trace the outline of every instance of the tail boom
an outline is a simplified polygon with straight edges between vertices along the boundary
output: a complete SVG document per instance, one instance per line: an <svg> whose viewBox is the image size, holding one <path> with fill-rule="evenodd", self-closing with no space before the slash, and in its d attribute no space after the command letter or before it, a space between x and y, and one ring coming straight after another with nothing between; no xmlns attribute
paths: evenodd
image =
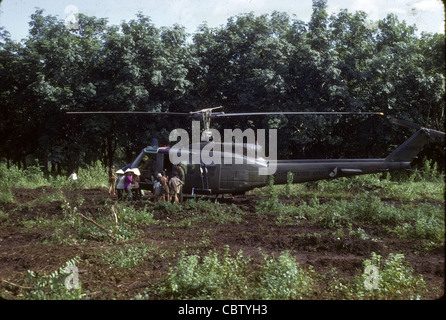
<svg viewBox="0 0 446 320"><path fill-rule="evenodd" d="M274 175L275 183L280 184L287 184L289 172L293 174L293 182L297 183L358 175L385 172L404 169L407 168L417 155L430 140L431 136L443 138L445 134L442 132L417 126L418 131L398 147L384 159L357 159L301 160L278 160L275 164L277 169ZM396 120L396 124L413 127L415 125L408 122L401 123Z"/></svg>
<svg viewBox="0 0 446 320"><path fill-rule="evenodd" d="M325 180L343 177L392 171L406 168L411 162L389 162L384 159L335 159L325 160L315 159L313 160L279 160L276 164L277 169L274 178L276 184L286 184L288 180L288 174L291 173L293 177L293 183L299 183L320 180Z"/></svg>

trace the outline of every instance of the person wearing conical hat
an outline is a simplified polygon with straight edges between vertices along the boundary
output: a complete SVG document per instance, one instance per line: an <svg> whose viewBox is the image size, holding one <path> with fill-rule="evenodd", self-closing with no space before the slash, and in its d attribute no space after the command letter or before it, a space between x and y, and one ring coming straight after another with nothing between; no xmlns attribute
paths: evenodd
<svg viewBox="0 0 446 320"><path fill-rule="evenodd" d="M130 201L133 199L132 193L132 191L133 177L132 179L133 174L133 170L129 168L125 172L125 179L124 188L128 198L126 199Z"/></svg>
<svg viewBox="0 0 446 320"><path fill-rule="evenodd" d="M117 181L116 188L118 199L118 200L122 200L123 196L123 192L125 183L125 174L123 170L121 169L120 169L116 172L117 176Z"/></svg>
<svg viewBox="0 0 446 320"><path fill-rule="evenodd" d="M139 183L140 179L140 172L138 168L134 168L132 169L133 171L133 196L135 200L139 200L141 197L141 191Z"/></svg>

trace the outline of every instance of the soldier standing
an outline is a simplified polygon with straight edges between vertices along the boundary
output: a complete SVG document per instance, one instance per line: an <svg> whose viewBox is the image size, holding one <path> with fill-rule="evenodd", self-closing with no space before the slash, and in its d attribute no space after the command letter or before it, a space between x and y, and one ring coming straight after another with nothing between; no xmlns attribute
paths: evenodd
<svg viewBox="0 0 446 320"><path fill-rule="evenodd" d="M179 178L177 174L175 174L175 176L171 178L169 183L171 188L174 200L174 203L178 204L179 202L178 195L181 187L183 183Z"/></svg>
<svg viewBox="0 0 446 320"><path fill-rule="evenodd" d="M178 178L180 179L182 183L177 187L179 188L178 193L179 201L182 202L183 202L183 194L182 189L183 191L183 186L185 183L185 172L181 164L182 163L179 163L176 165Z"/></svg>
<svg viewBox="0 0 446 320"><path fill-rule="evenodd" d="M116 196L116 191L115 187L116 185L117 177L115 174L114 169L115 169L114 165L111 165L109 169L109 189L108 193L110 197L110 195Z"/></svg>
<svg viewBox="0 0 446 320"><path fill-rule="evenodd" d="M168 183L168 179L163 173L162 175L159 179L160 184L161 182L162 188L162 194L161 198L165 201L170 201L170 193Z"/></svg>

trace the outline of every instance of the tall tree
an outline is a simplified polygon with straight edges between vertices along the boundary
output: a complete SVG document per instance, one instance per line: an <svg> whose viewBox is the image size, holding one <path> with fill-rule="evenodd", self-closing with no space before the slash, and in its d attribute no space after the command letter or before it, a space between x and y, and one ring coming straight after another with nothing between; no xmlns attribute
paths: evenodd
<svg viewBox="0 0 446 320"><path fill-rule="evenodd" d="M224 106L224 112L287 111L383 111L387 116L380 122L377 117L287 117L277 116L222 119L212 124L218 128L279 128L279 157L354 157L383 156L411 134L410 130L398 130L387 120L398 117L444 131L444 35L422 33L419 37L414 28L390 15L374 24L370 23L365 13L340 10L337 14L327 15L327 0L314 0L311 20L307 23L280 12L256 16L252 13L231 17L224 26L210 28L204 23L190 38L181 25L156 28L148 17L138 12L135 19L116 25L109 25L107 20L79 14L78 29L69 29L56 17L43 15L43 10L38 9L31 17L29 35L24 41L17 43L11 40L6 30L0 30L0 106L5 111L0 126L0 152L9 162L25 165L35 159L58 162L67 170L99 159L108 165L124 157L128 161L155 137L163 144L168 144L168 133L175 128L189 129L190 122L178 117L120 116L67 116L66 111L112 110L127 111L169 111L186 112L208 107ZM422 155L442 160L445 150L432 145L427 147Z"/></svg>

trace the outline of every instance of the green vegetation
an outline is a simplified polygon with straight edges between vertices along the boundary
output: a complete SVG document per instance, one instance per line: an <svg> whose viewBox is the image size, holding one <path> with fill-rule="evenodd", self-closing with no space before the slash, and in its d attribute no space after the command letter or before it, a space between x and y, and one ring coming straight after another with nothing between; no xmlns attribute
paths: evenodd
<svg viewBox="0 0 446 320"><path fill-rule="evenodd" d="M264 255L264 261L259 271L251 270L249 266L250 259L244 257L240 250L233 258L229 253L229 247L227 247L222 255L215 252L210 252L202 258L197 255L187 255L183 252L176 266L172 269L162 288L162 294L178 299L221 299L225 298L236 299L299 299L310 296L305 294L311 293L311 270L307 271L300 268L294 258L287 252L281 253L278 258L271 255Z"/></svg>
<svg viewBox="0 0 446 320"><path fill-rule="evenodd" d="M204 257L197 254L187 255L183 250L175 266L171 268L164 280L136 295L134 299L149 299L154 297L165 299L244 299L279 300L311 298L318 286L327 285L327 295L336 299L420 299L426 292L426 285L422 276L416 276L404 260L404 255L390 253L384 263L381 256L372 251L370 259L363 260L364 271L369 266L376 267L376 288L365 286L370 280L370 274L360 271L353 281L348 282L338 276L336 268L325 274L317 274L311 267L306 269L299 266L294 257L288 252L283 252L278 256L263 254L263 263L256 268L252 268L251 259L243 256L243 251L231 255L229 247L225 247L222 254L210 250ZM66 270L68 266L75 266L79 261L79 256L67 262L65 266L49 274L35 272L28 270L21 296L25 299L54 300L59 299L88 299L88 291L83 291L80 283L74 288L70 288L66 278L71 274ZM151 251L153 255L156 248L139 244L133 245L129 244L119 249L111 249L100 255L107 262L112 266L124 269L132 269L146 259Z"/></svg>
<svg viewBox="0 0 446 320"><path fill-rule="evenodd" d="M370 258L363 261L364 270L358 270L358 274L355 279L349 282L339 278L335 269L324 275L318 274L311 268L301 268L290 252L283 252L278 256L263 254L263 263L253 270L249 257L244 257L241 251L234 255L229 254L229 247L226 247L221 255L213 250L202 256L196 254L188 255L183 251L174 268L170 269L169 274L159 287L145 290L144 294L137 295L134 299L149 299L155 296L167 299L254 299L268 300L311 299L319 286L327 286L327 292L333 299L418 299L426 293L424 277L414 275L412 268L407 265L402 254L389 254L388 258L382 263L382 257L373 251ZM376 267L378 283L377 288L368 288L366 284L369 276L365 271L367 266Z"/></svg>
<svg viewBox="0 0 446 320"><path fill-rule="evenodd" d="M247 288L247 279L245 275L249 260L244 258L241 251L234 258L229 252L228 246L221 255L216 252L210 252L203 257L196 255L188 255L183 251L175 267L170 270L169 274L159 290L162 297L177 299L222 299L229 296L236 298L243 298L248 293Z"/></svg>
<svg viewBox="0 0 446 320"><path fill-rule="evenodd" d="M30 188L34 189L44 186L50 186L61 190L78 188L81 189L104 187L108 187L108 173L100 161L94 163L78 170L78 181L73 181L68 179L69 174L62 176L58 175L56 176L45 174L43 169L39 166L31 166L25 169L20 169L14 165L8 169L4 163L0 164L0 186L1 194L0 203L10 202L13 200L10 191L12 187L17 188Z"/></svg>
<svg viewBox="0 0 446 320"><path fill-rule="evenodd" d="M257 212L261 214L270 213L275 214L277 225L296 224L303 219L317 223L325 228L333 229L346 228L354 224L358 225L377 224L381 225L384 230L393 233L402 238L422 240L423 245L437 247L443 245L445 240L444 199L444 174L435 171L436 166L430 168L430 163L426 161L427 174L413 173L405 179L400 177L399 180L393 181L389 173L382 180L378 174L369 175L297 185L275 186L273 177L270 178L269 186L261 190L254 191L259 197ZM279 197L294 198L300 199L304 194L312 197L309 201L287 204L279 201ZM417 200L417 204L405 204L404 202ZM322 197L331 199L321 203ZM393 199L390 203L380 199Z"/></svg>
<svg viewBox="0 0 446 320"><path fill-rule="evenodd" d="M135 19L111 26L106 19L79 14L79 30L67 29L60 18L44 15L41 8L31 15L29 34L23 41L14 42L7 31L0 28L0 108L3 112L0 130L0 229L11 236L2 240L2 248L21 255L36 248L47 257L57 251L69 260L61 269L58 262L40 261L44 266L36 271L15 272L11 279L2 279L0 298L37 299L93 299L97 297L151 299L422 299L428 296L427 284L407 260L438 252L445 243L444 202L444 148L439 144L427 145L413 164L418 171L367 175L294 185L289 172L286 185L276 186L272 177L268 186L248 193L257 199L253 206L222 204L201 200L182 203L115 203L107 199L87 199L81 193L90 189L105 190L108 182L106 165L131 161L134 152L156 137L165 146L170 129L189 128L182 118L163 117L153 121L133 116L124 121L111 117L72 117L66 111L110 110L191 112L199 105L224 106L224 112L285 111L382 111L385 118L355 117L273 117L249 119L220 119L218 127L278 128L278 158L360 158L385 156L410 135L410 129L397 129L388 121L395 116L443 132L445 120L444 34L420 34L392 14L374 23L363 11L327 13L327 0L314 0L311 18L307 23L280 11L258 16L251 13L229 18L226 24L213 29L202 23L190 38L182 26L156 28L145 15L137 14ZM348 265L349 277L330 264L318 270L297 263L296 250L314 253L347 252L364 263L358 268ZM67 289L65 268L76 264L93 271L79 289ZM18 256L6 257L1 263L20 263L21 269L29 264L39 268L39 254L32 253L22 262ZM366 288L368 265L375 267L379 275L378 289ZM66 179L73 169L78 169L78 181ZM32 189L32 194L20 194L19 189ZM250 249L243 251L234 248L233 243ZM265 244L269 253L255 251Z"/></svg>
<svg viewBox="0 0 446 320"><path fill-rule="evenodd" d="M203 23L190 35L182 25L156 27L148 16L135 12L134 18L113 25L106 18L79 14L79 30L65 28L65 19L44 13L46 8L37 9L30 17L29 34L21 41L14 41L7 30L0 28L0 71L3 80L0 86L0 108L3 112L0 130L0 160L24 168L35 165L34 158L43 166L50 162L52 172L70 172L99 160L108 166L115 161L128 161L135 149L144 148L154 136L163 144L167 144L169 132L176 128L190 129L190 122L178 117L160 117L150 122L144 117L117 118L109 117L87 117L67 115L67 111L117 110L132 111L190 112L200 106L224 106L224 112L287 111L320 111L383 112L385 117L267 117L220 119L216 125L226 128L278 128L278 158L347 158L381 157L389 154L391 148L409 136L410 130L391 125L390 120L395 117L414 122L426 127L444 131L445 57L444 34L416 33L416 26L407 24L392 13L374 22L363 11L349 12L344 9L328 14L326 0L313 0L313 13L307 22L285 12L272 12L260 15L249 13L230 17L224 25L213 28ZM443 171L445 151L439 144L424 148L418 166L423 156L436 160Z"/></svg>
<svg viewBox="0 0 446 320"><path fill-rule="evenodd" d="M368 280L368 276L365 272L362 276L357 277L357 280L354 285L355 295L360 298L369 299L419 299L424 292L425 294L425 282L422 276L416 276L413 274L413 270L404 260L404 254L389 254L388 258L383 261L382 257L373 252L371 258L364 261L363 264L364 267L371 266L375 266L378 270L377 274L378 278L376 289L369 290L364 287L364 283Z"/></svg>
<svg viewBox="0 0 446 320"><path fill-rule="evenodd" d="M251 212L246 212L236 204L224 204L206 200L188 200L179 205L165 202L135 204L130 202L114 203L109 199L89 203L79 194L68 188L64 182L45 177L38 167L23 170L0 168L0 173L7 179L16 179L21 188L33 188L38 191L25 202L11 206L15 202L11 186L2 183L1 190L10 191L10 200L1 203L0 222L5 228L19 227L23 234L41 229L44 233L38 246L76 246L80 248L97 247L93 252L76 257L54 271L49 270L27 271L21 279L6 280L10 288L15 288L17 299L90 299L99 290L88 287L90 283L83 283L76 289L68 289L65 283L67 266L102 266L119 274L128 272L136 276L149 271L152 265L160 265L167 259L169 264L160 275L143 285L131 298L136 299L345 299L423 299L428 293L427 284L421 275L417 274L402 252L379 252L383 237L410 242L414 252L427 252L440 248L445 243L444 204L443 195L444 185L443 176L432 163L425 161L425 171L404 175L400 173L365 176L295 185L290 182L284 186L275 186L272 177L267 187L250 192L258 198ZM235 251L228 245L222 248L214 245L214 231L245 224L248 215L272 222L272 228L297 228L310 225L309 232L294 233L295 247L315 253L330 246L342 252L358 246L358 252L362 252L362 244L367 242L370 252L363 256L361 267L354 268L354 276L345 278L334 266L322 272L298 263L292 250L285 249L266 254L261 249L255 254L240 250ZM89 177L89 184L97 188L93 177L102 177L106 170L97 164L85 169L82 176ZM366 285L371 275L365 271L368 266L374 267L377 273L377 287L370 288ZM196 242L177 241L178 233L199 235ZM157 229L165 230L157 235L162 241L145 241L148 234ZM59 209L55 214L37 208L46 208L49 203ZM262 228L259 224L258 234L262 237Z"/></svg>
<svg viewBox="0 0 446 320"><path fill-rule="evenodd" d="M307 270L300 268L294 257L288 252L283 252L277 257L270 255L264 255L264 262L259 275L259 287L255 289L256 294L253 298L260 299L270 299L277 300L310 298L313 292L314 280L314 273L311 267Z"/></svg>
<svg viewBox="0 0 446 320"><path fill-rule="evenodd" d="M311 196L316 192L319 197L340 198L351 198L362 192L369 192L383 199L393 199L401 201L412 201L416 200L431 201L444 201L444 173L439 171L435 162L425 159L423 163L423 169L412 173L406 171L381 174L374 174L355 176L348 178L342 178L297 184L288 183L287 185L275 186L275 189L279 196L284 197L291 197L294 195L307 196Z"/></svg>
<svg viewBox="0 0 446 320"><path fill-rule="evenodd" d="M23 298L31 300L74 300L85 299L88 295L88 293L83 293L82 287L80 282L75 283L68 277L74 272L67 267L75 267L79 261L79 257L76 257L66 262L65 266L49 274L45 274L42 272L36 272L28 270L25 280L25 287L26 289L23 294Z"/></svg>
<svg viewBox="0 0 446 320"><path fill-rule="evenodd" d="M155 248L147 246L146 244L125 244L124 246L110 249L100 255L104 260L112 266L124 269L131 269L147 259L151 251L155 251Z"/></svg>
<svg viewBox="0 0 446 320"><path fill-rule="evenodd" d="M357 275L353 281L346 281L339 277L338 269L334 268L325 274L321 276L320 280L326 281L327 287L327 296L336 299L347 299L368 300L373 299L394 300L398 299L405 300L419 300L426 292L426 283L422 276L415 275L413 270L407 263L403 254L398 254L390 253L386 259L372 251L370 259L366 259L362 262L363 272ZM366 272L368 267L374 268L374 272ZM375 275L375 279L371 278Z"/></svg>

